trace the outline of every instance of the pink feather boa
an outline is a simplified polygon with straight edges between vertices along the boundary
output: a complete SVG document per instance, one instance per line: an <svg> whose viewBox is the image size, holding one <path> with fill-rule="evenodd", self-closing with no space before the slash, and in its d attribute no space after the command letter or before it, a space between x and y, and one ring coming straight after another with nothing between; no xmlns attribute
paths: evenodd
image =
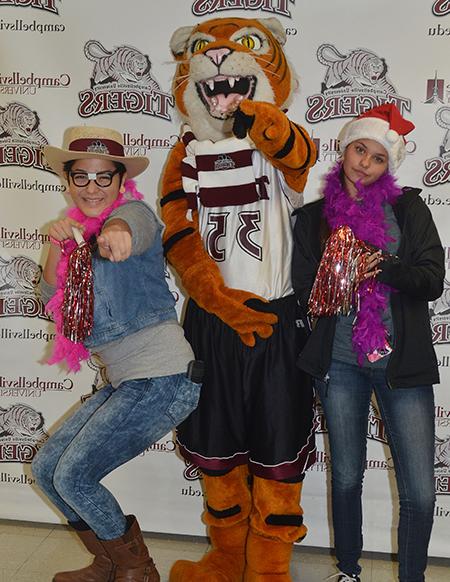
<svg viewBox="0 0 450 582"><path fill-rule="evenodd" d="M389 237L383 205L387 203L393 205L402 193L401 188L396 184L395 178L387 172L374 183L366 187L357 182L358 199L351 198L345 191L342 181L342 165L339 161L330 171L325 178L324 199L325 199L324 214L331 229L346 225L350 227L357 238L383 250L387 250L387 243L393 238ZM361 283L358 290L359 302L356 321L353 327L352 341L360 366L364 361L366 355L383 346L386 340L386 330L382 320L383 314L388 305L390 291L390 287L371 279Z"/></svg>
<svg viewBox="0 0 450 582"><path fill-rule="evenodd" d="M73 239L69 239L64 242L64 250L58 263L56 274L57 280L55 293L46 305L46 310L52 317L56 326L56 336L52 353L47 363L54 364L66 360L69 370L77 372L80 368L80 362L89 358L90 353L83 343L73 342L63 335L62 307L64 298L64 290L70 253L76 248L76 243ZM100 233L104 223L113 210L133 199L138 200L143 199L143 195L138 191L135 182L131 180L126 180L125 185L125 194L120 193L116 200L97 217L88 217L77 207L70 208L67 212L67 216L84 225L83 237L87 241Z"/></svg>

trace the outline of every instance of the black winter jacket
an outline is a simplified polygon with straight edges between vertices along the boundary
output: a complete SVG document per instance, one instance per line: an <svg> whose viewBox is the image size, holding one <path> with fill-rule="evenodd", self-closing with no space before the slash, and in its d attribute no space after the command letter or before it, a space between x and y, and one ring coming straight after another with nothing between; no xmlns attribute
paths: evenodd
<svg viewBox="0 0 450 582"><path fill-rule="evenodd" d="M404 388L439 383L438 365L432 342L428 306L428 302L436 299L442 294L445 273L443 248L429 209L419 195L420 189L403 188L403 195L399 197L393 208L401 233L400 243L397 256L383 261L379 266L382 271L376 279L387 284L397 291L392 292L390 298L394 330L394 346L386 371L388 385L393 388ZM320 233L323 229L324 220L322 216L324 201L322 199L305 206L296 211L297 218L294 233L294 249L292 275L294 289L306 320L308 300L323 251ZM320 317L298 359L298 366L320 380L326 377L330 364L337 317Z"/></svg>

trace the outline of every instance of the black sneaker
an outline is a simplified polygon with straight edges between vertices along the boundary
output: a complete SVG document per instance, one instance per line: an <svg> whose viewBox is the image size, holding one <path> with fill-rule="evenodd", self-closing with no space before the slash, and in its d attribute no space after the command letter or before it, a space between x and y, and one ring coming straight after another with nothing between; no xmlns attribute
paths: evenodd
<svg viewBox="0 0 450 582"><path fill-rule="evenodd" d="M341 571L338 572L327 577L326 580L331 580L335 578L337 578L337 582L361 582L360 578L358 575L354 574L353 575L347 574Z"/></svg>

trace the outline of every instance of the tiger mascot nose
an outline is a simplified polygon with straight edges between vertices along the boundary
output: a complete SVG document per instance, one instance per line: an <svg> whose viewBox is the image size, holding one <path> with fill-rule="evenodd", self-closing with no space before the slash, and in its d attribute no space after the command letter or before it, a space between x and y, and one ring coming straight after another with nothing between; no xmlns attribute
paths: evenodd
<svg viewBox="0 0 450 582"><path fill-rule="evenodd" d="M205 52L205 55L212 60L218 67L232 51L231 49L226 47L221 47L223 48L211 49Z"/></svg>

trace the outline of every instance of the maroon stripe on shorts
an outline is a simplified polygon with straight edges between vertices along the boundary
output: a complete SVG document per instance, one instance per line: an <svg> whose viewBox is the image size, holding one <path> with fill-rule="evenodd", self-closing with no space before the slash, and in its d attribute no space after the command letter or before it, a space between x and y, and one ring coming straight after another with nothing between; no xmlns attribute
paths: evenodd
<svg viewBox="0 0 450 582"><path fill-rule="evenodd" d="M231 470L235 467L243 464L247 464L248 460L248 453L237 453L231 458L227 458L223 459L219 458L207 458L188 450L178 441L180 451L183 457L194 465L196 466L214 471L227 471Z"/></svg>
<svg viewBox="0 0 450 582"><path fill-rule="evenodd" d="M299 457L293 462L282 462L276 465L268 466L253 462L249 454L240 452L235 454L231 457L223 458L208 458L189 450L178 440L179 449L183 457L194 465L206 470L215 471L229 471L240 465L248 464L250 473L261 478L277 480L282 480L294 478L303 473L316 462L316 448L303 450L299 453Z"/></svg>

